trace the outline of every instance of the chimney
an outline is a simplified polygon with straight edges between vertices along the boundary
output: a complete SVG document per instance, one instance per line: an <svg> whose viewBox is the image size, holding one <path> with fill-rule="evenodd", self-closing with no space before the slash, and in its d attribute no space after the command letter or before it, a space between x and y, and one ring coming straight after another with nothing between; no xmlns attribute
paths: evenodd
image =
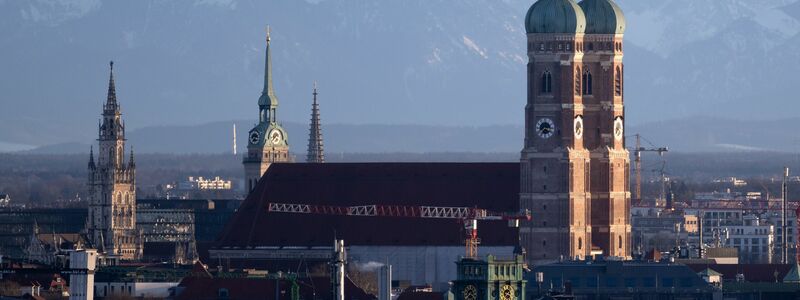
<svg viewBox="0 0 800 300"><path fill-rule="evenodd" d="M392 300L391 289L392 291L391 281L392 283L392 269L391 265L386 264L380 268L379 287L379 291L378 300Z"/></svg>
<svg viewBox="0 0 800 300"><path fill-rule="evenodd" d="M330 263L332 291L332 300L344 300L345 294L344 296L345 290L344 286L345 282L345 274L346 254L343 240L334 239L334 246L332 256Z"/></svg>

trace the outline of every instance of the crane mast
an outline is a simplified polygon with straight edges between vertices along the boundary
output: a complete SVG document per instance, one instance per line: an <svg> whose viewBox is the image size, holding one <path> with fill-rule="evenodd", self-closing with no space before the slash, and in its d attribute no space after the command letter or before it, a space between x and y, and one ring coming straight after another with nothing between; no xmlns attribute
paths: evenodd
<svg viewBox="0 0 800 300"><path fill-rule="evenodd" d="M637 205L642 201L641 188L641 174L642 170L641 159L642 152L657 152L661 156L668 151L668 147L658 147L648 148L642 147L641 142L641 138L640 134L635 134L635 148L633 149L634 155L635 179L635 196L634 201ZM663 191L663 175L662 173L661 183Z"/></svg>

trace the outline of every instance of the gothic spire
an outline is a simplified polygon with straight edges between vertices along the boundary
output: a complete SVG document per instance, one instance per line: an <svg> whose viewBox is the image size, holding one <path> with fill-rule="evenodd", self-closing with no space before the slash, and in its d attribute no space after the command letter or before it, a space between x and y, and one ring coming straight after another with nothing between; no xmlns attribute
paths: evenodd
<svg viewBox="0 0 800 300"><path fill-rule="evenodd" d="M91 169L95 169L95 165L93 153L93 146L94 145L90 146L90 159L88 164L88 168Z"/></svg>
<svg viewBox="0 0 800 300"><path fill-rule="evenodd" d="M110 73L106 105L105 106L105 110L110 110L115 111L118 109L115 88L115 84L113 70L113 61L110 61Z"/></svg>
<svg viewBox="0 0 800 300"><path fill-rule="evenodd" d="M264 85L261 96L259 100L259 106L265 106L276 107L278 104L278 100L274 92L272 80L272 73L271 52L270 47L271 35L269 26L267 27L266 42L265 67L264 74Z"/></svg>
<svg viewBox="0 0 800 300"><path fill-rule="evenodd" d="M129 169L130 168L135 168L134 151L132 145L130 148Z"/></svg>
<svg viewBox="0 0 800 300"><path fill-rule="evenodd" d="M324 151L321 128L320 119L319 106L317 100L317 85L314 81L312 110L307 155L307 162L312 163L324 163Z"/></svg>

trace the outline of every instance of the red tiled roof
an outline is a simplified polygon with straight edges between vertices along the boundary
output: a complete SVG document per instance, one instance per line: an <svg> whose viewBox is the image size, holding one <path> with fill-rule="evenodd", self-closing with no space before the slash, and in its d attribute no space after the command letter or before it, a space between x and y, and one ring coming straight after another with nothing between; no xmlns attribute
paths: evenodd
<svg viewBox="0 0 800 300"><path fill-rule="evenodd" d="M239 247L256 246L328 246L335 236L346 241L348 245L463 245L463 225L456 219L432 219L377 217L357 217L266 212L268 203L289 203L346 206L375 204L474 207L500 212L518 212L519 164L515 163L355 163L287 164L278 163L271 166L225 228L218 238L218 245ZM500 221L480 221L479 233L483 245L516 245L518 241L517 230Z"/></svg>

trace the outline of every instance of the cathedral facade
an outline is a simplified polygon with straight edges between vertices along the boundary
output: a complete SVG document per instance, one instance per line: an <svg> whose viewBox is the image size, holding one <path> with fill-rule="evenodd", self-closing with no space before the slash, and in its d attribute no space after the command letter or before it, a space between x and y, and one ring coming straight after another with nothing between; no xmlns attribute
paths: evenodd
<svg viewBox="0 0 800 300"><path fill-rule="evenodd" d="M264 84L261 96L258 101L259 111L259 123L248 132L248 150L243 159L246 189L248 193L255 187L259 180L273 162L292 162L289 151L288 137L285 130L278 124L277 117L278 100L273 88L270 44L271 38L268 30L266 41L266 48Z"/></svg>
<svg viewBox="0 0 800 300"><path fill-rule="evenodd" d="M562 258L583 258L593 254L630 259L631 230L629 216L630 195L629 184L629 154L625 147L623 95L623 37L625 22L621 9L611 0L584 0L577 4L574 0L538 0L528 11L525 22L528 54L527 75L527 103L525 109L525 139L521 157L520 208L530 210L534 219L520 227L520 243L527 251L529 262L553 261Z"/></svg>
<svg viewBox="0 0 800 300"><path fill-rule="evenodd" d="M94 151L91 152L88 167L89 212L87 226L87 234L92 245L107 255L118 257L123 260L139 260L142 255L142 241L139 232L136 228L136 198L135 165L132 149L129 160L125 161L125 126L121 116L121 110L117 101L113 71L113 62L110 62L111 70L108 89L107 100L103 107L102 119L99 130L97 163L95 162Z"/></svg>

